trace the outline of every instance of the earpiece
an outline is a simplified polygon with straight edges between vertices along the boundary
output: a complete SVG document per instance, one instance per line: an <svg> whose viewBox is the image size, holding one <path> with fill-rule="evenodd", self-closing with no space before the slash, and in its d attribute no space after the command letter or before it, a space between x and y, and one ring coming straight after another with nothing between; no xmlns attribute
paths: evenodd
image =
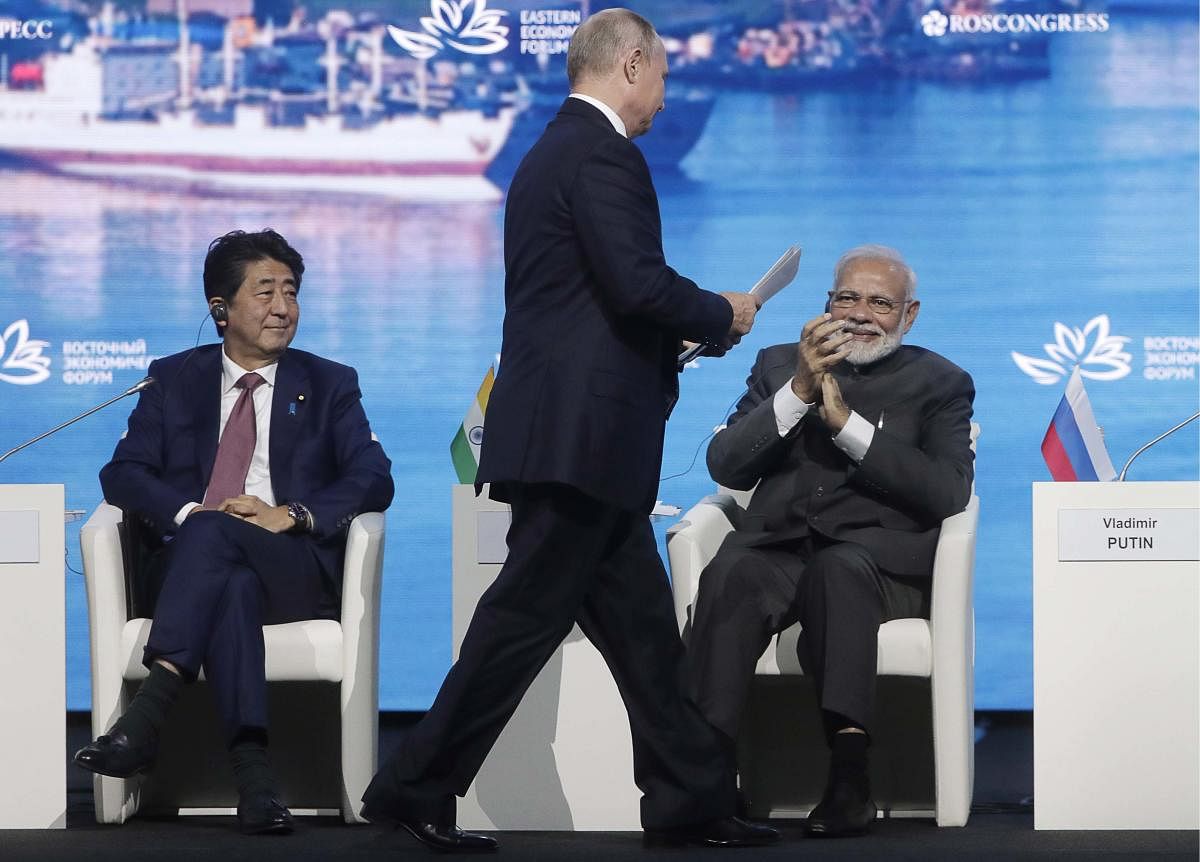
<svg viewBox="0 0 1200 862"><path fill-rule="evenodd" d="M219 325L228 322L228 310L224 300L218 299L211 304L210 309L210 314L214 322Z"/></svg>

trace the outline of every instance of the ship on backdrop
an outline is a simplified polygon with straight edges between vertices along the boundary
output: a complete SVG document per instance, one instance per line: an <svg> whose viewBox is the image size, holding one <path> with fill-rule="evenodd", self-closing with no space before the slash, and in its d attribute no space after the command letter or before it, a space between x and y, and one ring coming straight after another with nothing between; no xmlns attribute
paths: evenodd
<svg viewBox="0 0 1200 862"><path fill-rule="evenodd" d="M501 192L482 174L511 131L516 108L498 99L439 97L444 88L424 63L384 52L386 29L381 22L334 11L312 24L296 13L284 27L258 26L251 16L188 15L184 1L179 0L176 17L127 17L106 3L84 32L59 32L43 53L12 63L0 81L0 150L10 164L139 184L180 186L195 191L369 195L409 201L498 200Z"/></svg>
<svg viewBox="0 0 1200 862"><path fill-rule="evenodd" d="M302 6L283 6L287 22L259 21L236 4L185 0L150 0L145 15L120 12L106 2L90 17L31 4L27 8L50 17L53 39L6 42L0 56L0 159L7 164L145 186L168 186L203 193L362 195L397 201L496 201L502 196L520 160L556 112L566 90L565 53L575 27L594 10L613 4L586 0L509 0L491 9L485 0L431 0L430 15L392 22L369 11L332 10L310 22ZM989 80L1049 75L1045 34L932 39L918 37L925 0L787 1L742 7L700 2L673 11L660 28L673 68L666 95L671 109L656 120L654 133L637 141L656 176L681 174L681 164L702 137L721 92L738 88L790 93L894 77ZM1020 0L1003 0L986 7L1001 12ZM983 6L982 0L957 0L954 7Z"/></svg>

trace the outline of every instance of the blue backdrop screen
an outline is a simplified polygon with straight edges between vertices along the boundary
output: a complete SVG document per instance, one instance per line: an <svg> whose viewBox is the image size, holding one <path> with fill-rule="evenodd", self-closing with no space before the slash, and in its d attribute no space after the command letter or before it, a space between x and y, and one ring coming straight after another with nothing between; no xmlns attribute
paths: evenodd
<svg viewBox="0 0 1200 862"><path fill-rule="evenodd" d="M0 449L6 449L134 383L151 360L211 340L199 278L207 242L232 228L278 228L307 260L297 346L357 367L372 425L392 459L398 498L389 513L383 617L381 703L385 709L424 709L450 663L450 443L501 343L503 194L513 169L565 94L564 43L586 10L577 3L414 1L311 6L307 17L284 2L192 0L183 50L173 1L113 12L0 0ZM660 25L674 67L665 110L643 144L659 191L668 261L710 290L745 290L790 243L805 249L798 280L764 310L753 333L728 356L687 369L667 437L661 499L685 508L713 488L702 462L704 441L738 397L758 348L797 339L801 324L819 312L839 253L865 241L896 246L917 270L922 314L907 339L940 352L971 372L977 384L979 531L977 562L977 706L1031 708L1030 482L1049 479L1038 448L1072 368L1080 368L1114 463L1197 408L1198 111L1196 7L963 2L630 3ZM69 508L90 512L102 498L96 475L123 430L129 403L106 411L4 463L0 481L65 483ZM68 706L89 708L87 619L76 522L67 529ZM1195 425L1144 456L1130 472L1136 480L1198 478ZM419 20L442 14L456 38ZM501 12L470 22L452 9Z"/></svg>

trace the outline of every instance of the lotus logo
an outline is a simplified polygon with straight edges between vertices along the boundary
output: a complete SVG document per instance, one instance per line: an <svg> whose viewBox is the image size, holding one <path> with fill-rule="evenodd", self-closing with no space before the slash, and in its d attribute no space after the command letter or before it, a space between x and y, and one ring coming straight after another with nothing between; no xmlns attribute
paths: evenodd
<svg viewBox="0 0 1200 862"><path fill-rule="evenodd" d="M1110 322L1107 315L1099 315L1088 322L1083 329L1069 327L1060 322L1054 324L1056 343L1042 345L1049 359L1038 358L1012 352L1011 357L1020 369L1040 384L1053 385L1068 375L1072 367L1077 366L1082 376L1097 380L1116 380L1129 375L1131 356L1122 349L1131 338L1110 335Z"/></svg>
<svg viewBox="0 0 1200 862"><path fill-rule="evenodd" d="M948 17L940 11L935 9L930 11L923 15L920 22L923 31L926 36L933 37L941 37L947 32L949 21Z"/></svg>
<svg viewBox="0 0 1200 862"><path fill-rule="evenodd" d="M431 16L420 17L420 23L425 32L410 31L389 25L388 30L394 41L414 58L424 60L435 56L447 45L465 53L480 55L498 53L507 47L508 27L500 23L505 11L486 9L486 0L431 0Z"/></svg>
<svg viewBox="0 0 1200 862"><path fill-rule="evenodd" d="M29 330L27 320L21 319L10 324L0 337L0 381L20 385L30 385L40 383L49 377L50 358L42 355L42 349L50 345L47 341L29 339Z"/></svg>

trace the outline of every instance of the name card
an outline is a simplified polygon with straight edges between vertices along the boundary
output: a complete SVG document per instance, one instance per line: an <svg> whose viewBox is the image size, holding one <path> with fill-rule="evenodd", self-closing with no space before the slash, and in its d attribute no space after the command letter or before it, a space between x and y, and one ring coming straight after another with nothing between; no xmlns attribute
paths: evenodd
<svg viewBox="0 0 1200 862"><path fill-rule="evenodd" d="M24 564L40 562L39 514L37 510L9 510L0 512L0 564Z"/></svg>
<svg viewBox="0 0 1200 862"><path fill-rule="evenodd" d="M1112 508L1108 509L1064 509L1059 512L1059 561L1200 561L1200 508L1166 508L1144 509Z"/></svg>

